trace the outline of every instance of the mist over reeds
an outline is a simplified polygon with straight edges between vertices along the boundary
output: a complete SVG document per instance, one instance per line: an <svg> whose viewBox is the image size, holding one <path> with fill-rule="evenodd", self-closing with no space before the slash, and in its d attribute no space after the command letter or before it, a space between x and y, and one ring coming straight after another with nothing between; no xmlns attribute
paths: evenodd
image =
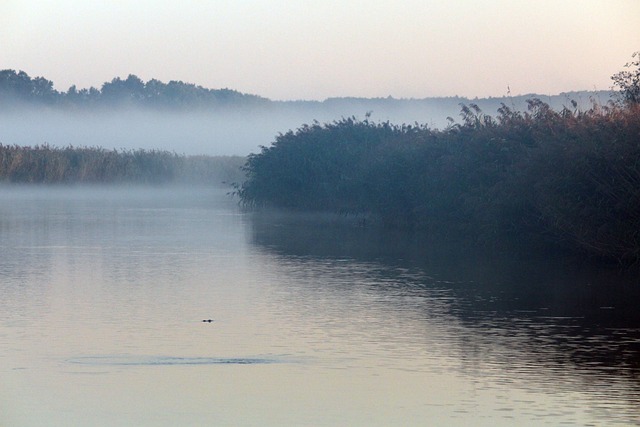
<svg viewBox="0 0 640 427"><path fill-rule="evenodd" d="M192 183L212 185L221 185L243 179L240 167L245 160L241 156L187 156L161 150L120 150L97 147L52 147L46 144L33 146L9 146L0 144L0 182L9 183L54 184L109 184L128 183L149 184Z"/></svg>

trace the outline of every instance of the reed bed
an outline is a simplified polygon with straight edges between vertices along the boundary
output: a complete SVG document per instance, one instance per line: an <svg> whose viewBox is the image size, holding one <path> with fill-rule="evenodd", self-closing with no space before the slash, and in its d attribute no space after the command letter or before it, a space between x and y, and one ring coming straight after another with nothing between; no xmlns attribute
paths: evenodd
<svg viewBox="0 0 640 427"><path fill-rule="evenodd" d="M220 184L241 180L243 175L240 168L244 161L242 156L187 156L161 150L110 150L99 147L53 147L47 144L31 146L0 145L0 181L7 183L58 184L75 184L79 183L96 184L136 183L149 184L188 183Z"/></svg>
<svg viewBox="0 0 640 427"><path fill-rule="evenodd" d="M640 104L595 105L585 112L571 107L556 112L538 99L530 99L527 111L514 111L504 104L496 116L487 116L474 104L462 106L462 120L442 130L434 130L422 125L395 125L351 118L325 124L316 123L279 135L271 145L250 156L245 166L248 181L236 186L237 193L246 206L268 205L300 210L327 210L377 219L386 226L432 229L454 229L486 241L508 234L528 238L536 237L598 256L632 263L640 260Z"/></svg>

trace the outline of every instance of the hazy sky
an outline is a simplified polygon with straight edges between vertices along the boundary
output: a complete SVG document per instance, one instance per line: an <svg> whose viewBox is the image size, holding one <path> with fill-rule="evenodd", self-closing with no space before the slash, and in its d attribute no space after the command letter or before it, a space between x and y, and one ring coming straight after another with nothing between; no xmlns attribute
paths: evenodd
<svg viewBox="0 0 640 427"><path fill-rule="evenodd" d="M503 96L510 87L511 94L553 94L573 90L610 89L610 76L621 68L640 47L640 1L636 0L421 0L322 0L214 1L178 0L95 1L87 0L0 0L0 69L11 68L53 80L56 89L66 91L70 85L99 87L113 77L134 74L143 79L180 80L212 88L230 88L275 99L322 99L335 96L392 97L469 96Z"/></svg>

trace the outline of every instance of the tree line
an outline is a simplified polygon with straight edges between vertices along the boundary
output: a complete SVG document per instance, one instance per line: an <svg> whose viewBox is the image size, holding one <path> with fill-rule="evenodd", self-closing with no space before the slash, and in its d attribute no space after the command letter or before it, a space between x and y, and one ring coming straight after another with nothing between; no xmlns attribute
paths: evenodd
<svg viewBox="0 0 640 427"><path fill-rule="evenodd" d="M620 91L618 101L581 110L574 103L557 112L538 99L529 99L527 111L517 111L503 104L495 117L485 115L475 104L461 105L461 121L441 130L434 130L425 125L399 125L347 118L327 124L314 123L277 136L272 145L248 157L244 168L248 179L235 187L245 206L271 206L301 210L328 210L378 221L386 225L431 230L455 230L483 240L509 235L536 237L598 256L632 262L640 261L640 105L636 96L640 66L637 61L626 65L637 69L616 74L613 78Z"/></svg>
<svg viewBox="0 0 640 427"><path fill-rule="evenodd" d="M247 94L231 89L209 89L195 84L172 80L166 83L156 79L144 81L132 73L125 78L116 77L98 87L79 88L74 84L65 91L56 90L52 81L42 77L31 77L26 72L5 69L0 71L0 113L22 107L42 106L63 110L140 107L165 111L176 111L200 109L213 110L246 109L254 108L287 111L298 111L307 108L316 113L323 111L340 112L351 115L353 111L372 111L383 116L390 113L394 115L406 114L406 110L419 111L439 122L437 116L455 114L459 103L471 102L466 98L455 96L417 99L375 98L355 98L351 97L329 98L323 101L275 101L256 95ZM546 96L545 101L557 108L569 97L577 99L584 105L588 105L588 99L595 98L607 101L611 95L610 91L587 92L583 91ZM472 100L487 110L497 108L501 99L508 99L510 104L518 105L520 109L531 95L507 96L509 97L476 99Z"/></svg>
<svg viewBox="0 0 640 427"><path fill-rule="evenodd" d="M122 106L140 106L160 108L184 108L238 106L260 104L268 101L258 96L246 94L230 89L209 89L193 84L180 81L171 81L167 83L154 79L145 82L131 73L126 79L117 77L103 84L99 89L94 87L79 89L74 85L65 92L55 91L53 82L43 77L30 77L26 72L6 69L0 71L0 108L7 108L18 103L24 104L73 107Z"/></svg>

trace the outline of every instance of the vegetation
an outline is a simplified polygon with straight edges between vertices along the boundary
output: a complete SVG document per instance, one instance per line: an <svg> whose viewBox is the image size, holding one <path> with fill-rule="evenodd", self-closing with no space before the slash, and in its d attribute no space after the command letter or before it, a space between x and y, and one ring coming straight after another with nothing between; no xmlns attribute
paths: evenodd
<svg viewBox="0 0 640 427"><path fill-rule="evenodd" d="M0 71L0 114L28 107L40 107L60 111L87 110L91 111L116 110L122 108L137 108L166 111L190 111L194 110L215 111L241 110L245 113L260 111L270 112L279 111L285 114L293 112L308 111L313 114L350 114L354 111L371 111L386 117L404 117L408 114L423 114L441 126L447 124L437 118L456 114L460 103L469 103L469 99L456 96L417 99L375 98L355 98L351 97L329 98L323 101L273 101L259 96L246 94L230 89L209 89L196 85L179 81L164 82L154 79L145 82L132 73L126 78L116 77L98 87L80 88L73 85L66 91L55 90L53 82L43 77L30 77L26 72L5 69ZM611 91L567 92L543 98L553 108L560 108L571 99L575 99L581 107L589 108L591 98L605 104L612 96ZM535 97L531 94L512 96L507 97L476 99L472 100L487 111L495 111L502 101L520 109L526 108L525 100Z"/></svg>
<svg viewBox="0 0 640 427"><path fill-rule="evenodd" d="M624 70L611 77L618 90L618 101L583 109L574 101L558 111L536 98L528 99L525 112L502 104L495 116L485 115L476 104L462 104L461 121L438 131L421 124L399 125L347 118L323 125L317 122L277 136L271 146L249 156L244 164L245 178L238 173L243 157L184 156L157 150L108 150L94 147L0 146L0 181L26 183L106 183L237 182L236 191L245 206L272 206L303 210L320 210L355 215L390 226L458 231L486 242L506 234L535 236L599 256L630 262L640 262L640 51ZM13 101L74 107L123 105L128 106L180 107L234 105L267 100L229 90L212 90L181 82L143 81L133 75L104 84L100 90L71 88L64 94L53 89L53 83L41 77L31 78L23 71L0 70L0 106L16 105Z"/></svg>
<svg viewBox="0 0 640 427"><path fill-rule="evenodd" d="M234 106L265 103L266 99L253 95L249 95L228 89L209 89L180 81L172 81L165 83L155 79L144 82L136 76L131 74L125 80L117 77L103 84L101 88L78 89L74 84L65 92L59 92L53 88L53 82L41 77L32 78L25 72L6 69L0 71L0 106L5 108L20 103L30 105L44 105L83 108L105 106L139 106L178 109L182 108Z"/></svg>
<svg viewBox="0 0 640 427"><path fill-rule="evenodd" d="M619 90L618 94L623 103L632 104L640 104L640 51L636 51L631 57L636 59L624 65L630 70L624 70L613 75L612 78L614 84Z"/></svg>
<svg viewBox="0 0 640 427"><path fill-rule="evenodd" d="M242 175L240 168L244 161L244 157L234 156L230 157L186 156L160 150L109 150L93 147L74 147L56 148L45 144L32 147L8 146L0 144L0 181L11 183L39 183L43 184L62 183L147 183L155 184L172 183L194 183L219 184L240 179Z"/></svg>
<svg viewBox="0 0 640 427"><path fill-rule="evenodd" d="M484 240L507 234L537 236L600 256L633 263L640 260L640 105L632 95L639 85L626 74L620 80L624 101L603 106L595 104L584 112L573 106L556 112L538 99L531 99L525 112L515 111L503 104L495 117L485 116L475 104L462 106L462 123L452 123L445 130L433 130L421 125L395 125L348 118L328 124L315 123L277 136L271 147L262 147L260 153L250 155L245 166L247 181L237 187L237 193L246 206L272 206L305 210L326 210L375 218L388 225L417 228L458 230Z"/></svg>

